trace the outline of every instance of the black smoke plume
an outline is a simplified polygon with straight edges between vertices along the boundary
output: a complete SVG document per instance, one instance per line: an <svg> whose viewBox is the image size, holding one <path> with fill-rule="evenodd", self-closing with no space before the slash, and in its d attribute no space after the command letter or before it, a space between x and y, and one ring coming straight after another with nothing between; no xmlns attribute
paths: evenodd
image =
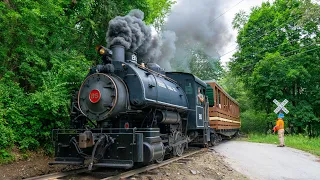
<svg viewBox="0 0 320 180"><path fill-rule="evenodd" d="M158 61L161 55L160 47L161 43L160 39L156 36L152 37L151 28L145 24L144 20L144 13L139 10L131 10L129 14L123 17L122 16L118 16L113 19L109 22L109 27L107 33L107 42L108 46L111 46L117 44L123 45L126 49L132 52L136 52L138 56L138 62L145 62L145 63Z"/></svg>

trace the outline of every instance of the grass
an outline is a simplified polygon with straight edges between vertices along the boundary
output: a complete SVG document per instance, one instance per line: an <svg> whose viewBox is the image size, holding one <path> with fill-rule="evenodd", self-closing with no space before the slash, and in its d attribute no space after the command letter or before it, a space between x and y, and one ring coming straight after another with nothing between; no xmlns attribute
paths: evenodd
<svg viewBox="0 0 320 180"><path fill-rule="evenodd" d="M305 151L315 155L320 156L320 138L310 138L306 136L300 135L285 135L285 144L286 146ZM271 135L255 134L249 134L247 139L246 140L250 142L266 143L278 145L279 143L278 137L276 133L276 135L269 134Z"/></svg>

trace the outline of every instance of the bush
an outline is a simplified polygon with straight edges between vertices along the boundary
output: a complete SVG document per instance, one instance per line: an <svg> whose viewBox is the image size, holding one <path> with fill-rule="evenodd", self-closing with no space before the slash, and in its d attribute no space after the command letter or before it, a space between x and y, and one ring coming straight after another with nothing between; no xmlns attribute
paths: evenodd
<svg viewBox="0 0 320 180"><path fill-rule="evenodd" d="M83 56L77 56L75 52L67 55L63 54L59 56L52 57L51 61L52 67L50 70L43 72L39 79L42 85L36 89L34 93L25 93L23 88L21 88L19 83L15 82L15 73L8 71L0 80L0 92L6 92L0 94L0 134L2 138L0 140L0 149L2 162L8 162L5 160L15 158L7 152L15 145L22 151L29 150L34 150L40 147L40 146L48 148L48 154L51 150L51 130L55 128L66 128L69 124L69 107L72 90L79 87L81 82L86 75L90 62L86 60Z"/></svg>
<svg viewBox="0 0 320 180"><path fill-rule="evenodd" d="M275 124L276 116L273 114L268 114L264 112L252 110L253 109L250 109L246 111L241 113L241 131L247 133L254 133L252 132L261 133L265 133L268 127L268 123L273 122L273 124Z"/></svg>

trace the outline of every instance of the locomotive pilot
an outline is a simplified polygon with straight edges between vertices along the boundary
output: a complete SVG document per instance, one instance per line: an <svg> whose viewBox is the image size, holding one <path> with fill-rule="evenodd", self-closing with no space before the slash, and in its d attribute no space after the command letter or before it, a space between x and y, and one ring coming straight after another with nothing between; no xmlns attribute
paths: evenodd
<svg viewBox="0 0 320 180"><path fill-rule="evenodd" d="M275 131L273 132L278 131L278 136L280 144L279 146L278 144L278 147L282 147L286 146L284 144L284 122L282 118L278 118L277 123L276 121L276 126L272 129Z"/></svg>
<svg viewBox="0 0 320 180"><path fill-rule="evenodd" d="M199 86L198 91L198 96L197 94L198 100L198 104L202 104L204 101L204 97L201 93L201 89Z"/></svg>

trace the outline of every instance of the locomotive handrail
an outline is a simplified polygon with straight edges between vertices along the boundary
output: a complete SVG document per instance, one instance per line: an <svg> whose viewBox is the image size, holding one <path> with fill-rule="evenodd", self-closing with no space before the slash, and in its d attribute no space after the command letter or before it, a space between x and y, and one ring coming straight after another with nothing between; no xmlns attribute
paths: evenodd
<svg viewBox="0 0 320 180"><path fill-rule="evenodd" d="M136 64L139 68L147 71L158 75L164 78L169 81L177 84L177 82L176 81L172 79L167 76L157 72L150 69L142 66L138 64Z"/></svg>

